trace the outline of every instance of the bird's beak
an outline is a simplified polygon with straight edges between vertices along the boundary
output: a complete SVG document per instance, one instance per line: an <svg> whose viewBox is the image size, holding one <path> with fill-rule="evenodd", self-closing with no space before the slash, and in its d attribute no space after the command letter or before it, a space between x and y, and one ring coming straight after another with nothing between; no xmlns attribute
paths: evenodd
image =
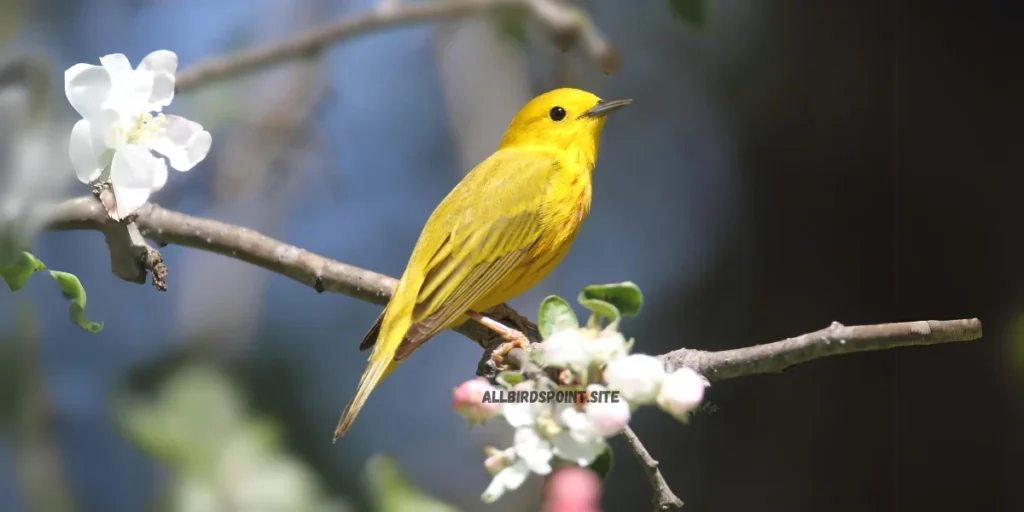
<svg viewBox="0 0 1024 512"><path fill-rule="evenodd" d="M583 113L580 117L585 118L592 118L605 116L610 113L628 105L633 101L630 99L619 99L621 100L602 101L604 100L599 101L594 107Z"/></svg>

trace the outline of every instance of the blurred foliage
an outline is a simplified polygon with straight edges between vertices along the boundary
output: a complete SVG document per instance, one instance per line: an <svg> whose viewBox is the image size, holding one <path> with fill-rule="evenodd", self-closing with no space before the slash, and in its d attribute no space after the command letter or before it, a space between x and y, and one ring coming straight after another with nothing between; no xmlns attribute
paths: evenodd
<svg viewBox="0 0 1024 512"><path fill-rule="evenodd" d="M508 40L519 44L523 44L527 43L526 17L521 9L500 9L490 15L491 19L499 34Z"/></svg>
<svg viewBox="0 0 1024 512"><path fill-rule="evenodd" d="M599 456L588 468L597 473L598 476L603 480L607 479L614 465L614 459L613 452L609 446L602 455Z"/></svg>
<svg viewBox="0 0 1024 512"><path fill-rule="evenodd" d="M326 495L316 474L302 461L283 449L277 425L250 415L237 389L223 374L207 366L194 365L183 368L171 376L152 400L123 395L115 404L115 415L119 425L131 441L169 466L174 476L163 510L196 512L227 510L264 511L349 511L349 506Z"/></svg>
<svg viewBox="0 0 1024 512"><path fill-rule="evenodd" d="M85 314L85 308L87 301L87 295L79 279L73 274L61 271L49 270L50 275L54 279L65 298L71 300L69 311L69 316L72 322L89 332L96 334L102 330L103 324L90 321ZM27 251L24 251L12 261L0 267L0 275L5 281L11 291L19 291L35 272L47 269L46 265Z"/></svg>
<svg viewBox="0 0 1024 512"><path fill-rule="evenodd" d="M1024 313L1016 317L1010 325L1009 338L1009 359L1013 368L1019 372L1019 375L1024 376Z"/></svg>
<svg viewBox="0 0 1024 512"><path fill-rule="evenodd" d="M0 0L0 34L0 49L4 48L16 39L21 30L23 22L23 0Z"/></svg>
<svg viewBox="0 0 1024 512"><path fill-rule="evenodd" d="M371 492L374 504L374 509L378 512L459 512L457 509L436 499L409 483L401 472L397 464L392 458L382 455L377 455L369 460L366 469L366 479Z"/></svg>
<svg viewBox="0 0 1024 512"><path fill-rule="evenodd" d="M699 29L706 26L709 16L710 4L710 0L669 0L669 6L676 18L680 20L691 28Z"/></svg>
<svg viewBox="0 0 1024 512"><path fill-rule="evenodd" d="M155 390L146 391L147 385L116 400L114 411L118 425L129 439L141 449L167 465L173 475L173 482L160 505L161 510L197 512L226 510L320 512L354 510L348 503L330 497L314 468L288 449L278 426L249 412L247 404L238 387L225 374L206 364L190 362L176 367ZM375 512L454 512L458 510L426 494L407 481L393 459L379 455L369 461L364 472Z"/></svg>
<svg viewBox="0 0 1024 512"><path fill-rule="evenodd" d="M59 447L55 439L53 409L42 363L37 314L32 304L25 299L16 303L16 319L12 344L0 340L0 420L4 429L9 432L17 473L18 488L25 510L70 512L77 509L76 499L68 482Z"/></svg>

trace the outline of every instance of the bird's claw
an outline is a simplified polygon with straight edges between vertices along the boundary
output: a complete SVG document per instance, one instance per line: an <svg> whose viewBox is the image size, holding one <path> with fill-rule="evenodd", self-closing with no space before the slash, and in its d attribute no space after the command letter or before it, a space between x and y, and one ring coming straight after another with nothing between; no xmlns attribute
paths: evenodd
<svg viewBox="0 0 1024 512"><path fill-rule="evenodd" d="M505 356L514 349L518 348L526 350L531 346L525 335L517 332L511 335L510 339L500 345L493 350L490 357L495 367L499 372L507 370L509 366L505 361Z"/></svg>

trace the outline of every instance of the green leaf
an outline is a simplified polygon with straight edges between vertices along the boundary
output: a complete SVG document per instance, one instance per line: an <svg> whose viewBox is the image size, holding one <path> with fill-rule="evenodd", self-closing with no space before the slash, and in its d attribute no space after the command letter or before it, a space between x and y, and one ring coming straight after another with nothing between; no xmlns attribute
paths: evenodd
<svg viewBox="0 0 1024 512"><path fill-rule="evenodd" d="M86 293L79 279L71 273L50 270L50 275L56 282L65 298L72 301L69 310L69 316L72 322L84 329L95 334L102 330L103 324L90 321L85 314L85 307L87 299ZM35 271L47 269L46 265L28 252L23 251L14 261L0 268L0 274L4 279L11 291L19 291Z"/></svg>
<svg viewBox="0 0 1024 512"><path fill-rule="evenodd" d="M86 293L79 279L74 275L66 272L56 271L50 271L50 274L57 283L64 297L71 300L72 302L69 308L69 316L71 321L85 330L95 334L100 332L103 327L103 323L92 322L87 317L85 313L85 309L87 298Z"/></svg>
<svg viewBox="0 0 1024 512"><path fill-rule="evenodd" d="M510 389L524 380L523 374L511 371L505 371L497 374L496 380L501 386L507 389Z"/></svg>
<svg viewBox="0 0 1024 512"><path fill-rule="evenodd" d="M675 17L687 25L692 28L699 29L704 27L708 21L710 8L709 4L709 0L669 0L669 6Z"/></svg>
<svg viewBox="0 0 1024 512"><path fill-rule="evenodd" d="M46 265L34 257L31 253L23 251L14 261L0 268L0 276L3 277L11 291L17 291L21 289L27 281L36 271L46 269Z"/></svg>
<svg viewBox="0 0 1024 512"><path fill-rule="evenodd" d="M416 487L405 478L397 464L392 458L382 455L376 455L367 462L366 475L371 494L376 505L373 509L379 512L457 512L457 509L427 494Z"/></svg>
<svg viewBox="0 0 1024 512"><path fill-rule="evenodd" d="M556 332L564 330L579 328L579 323L575 314L570 304L559 296L552 295L545 298L541 303L538 315L538 327L542 338L546 339Z"/></svg>
<svg viewBox="0 0 1024 512"><path fill-rule="evenodd" d="M620 315L633 316L639 312L643 302L642 294L637 286L631 282L587 286L581 292L578 298L579 303L597 315L604 317L613 322L618 320Z"/></svg>
<svg viewBox="0 0 1024 512"><path fill-rule="evenodd" d="M588 467L592 470L597 473L602 480L606 480L612 469L614 460L612 449L609 445L604 452L595 459L593 463Z"/></svg>

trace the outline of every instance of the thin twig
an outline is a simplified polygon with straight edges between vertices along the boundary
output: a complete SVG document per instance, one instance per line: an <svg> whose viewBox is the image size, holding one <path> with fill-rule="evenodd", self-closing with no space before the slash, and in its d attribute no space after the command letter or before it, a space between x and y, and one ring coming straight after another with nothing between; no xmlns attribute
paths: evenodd
<svg viewBox="0 0 1024 512"><path fill-rule="evenodd" d="M621 432L634 453L641 464L654 491L652 502L654 511L663 511L681 508L683 504L682 500L675 495L658 469L658 461L653 459L633 430L628 426Z"/></svg>
<svg viewBox="0 0 1024 512"><path fill-rule="evenodd" d="M506 8L522 9L550 32L564 49L574 46L577 40L582 41L585 49L607 73L613 73L618 65L618 55L583 10L551 0L440 0L427 2L391 3L352 17L347 17L322 26L309 29L290 39L242 51L236 54L204 60L179 73L176 79L176 92L183 92L204 84L237 76L249 72L265 68L293 59L315 56L331 45L339 41L385 27L394 27L461 17Z"/></svg>

